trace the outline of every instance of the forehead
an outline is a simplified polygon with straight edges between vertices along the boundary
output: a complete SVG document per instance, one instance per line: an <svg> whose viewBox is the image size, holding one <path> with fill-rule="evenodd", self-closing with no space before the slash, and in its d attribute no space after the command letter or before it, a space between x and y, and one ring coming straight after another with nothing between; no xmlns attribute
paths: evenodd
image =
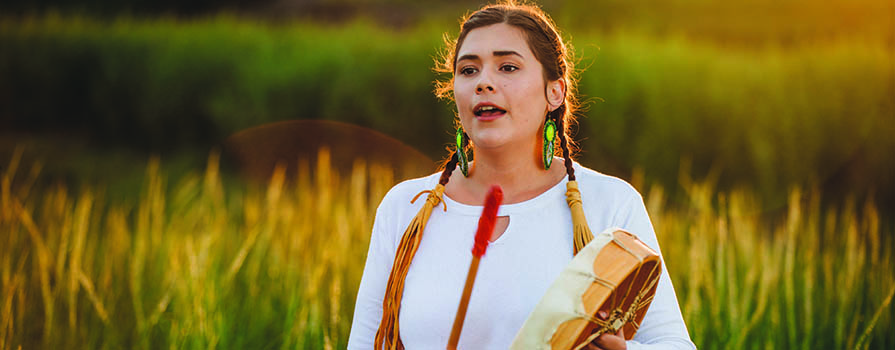
<svg viewBox="0 0 895 350"><path fill-rule="evenodd" d="M533 58L533 54L530 50L523 31L520 29L505 23L500 23L474 29L469 32L458 52L456 57L461 57L465 55L476 55L480 57L490 57L492 52L497 51L515 51L527 59Z"/></svg>

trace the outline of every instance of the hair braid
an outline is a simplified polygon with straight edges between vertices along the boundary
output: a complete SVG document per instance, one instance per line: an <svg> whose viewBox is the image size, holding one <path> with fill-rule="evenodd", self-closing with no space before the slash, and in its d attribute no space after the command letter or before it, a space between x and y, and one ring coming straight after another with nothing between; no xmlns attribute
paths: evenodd
<svg viewBox="0 0 895 350"><path fill-rule="evenodd" d="M450 177L452 173L456 168L459 161L458 153L462 151L458 149L453 152L451 157L447 163L445 163L445 167L443 171L439 180L439 184L445 186L449 181Z"/></svg>
<svg viewBox="0 0 895 350"><path fill-rule="evenodd" d="M564 160L564 164L570 181L576 181L570 149L567 139L567 133L565 119L563 116L565 111L565 103L552 112L552 113L557 125L560 143Z"/></svg>

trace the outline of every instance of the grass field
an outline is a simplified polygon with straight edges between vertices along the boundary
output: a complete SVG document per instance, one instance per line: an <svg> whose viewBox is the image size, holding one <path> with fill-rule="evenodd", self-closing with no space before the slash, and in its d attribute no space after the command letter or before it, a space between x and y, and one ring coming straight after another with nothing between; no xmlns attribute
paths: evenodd
<svg viewBox="0 0 895 350"><path fill-rule="evenodd" d="M337 120L375 129L411 145L433 159L442 158L453 127L453 106L433 96L433 57L443 48L442 33L456 34L455 14L445 20L395 29L358 19L337 25L305 21L270 22L226 14L195 18L94 17L54 12L17 17L0 17L0 125L2 130L39 132L76 130L101 149L125 148L167 152L166 161L187 149L197 149L197 159L232 133L261 124L292 119ZM721 17L714 16L707 1L663 0L690 4L695 10L669 16L661 11L657 17L675 21L665 31L636 21L610 28L569 26L566 35L579 53L580 91L588 103L575 137L581 142L580 160L618 174L629 174L634 167L644 167L648 177L673 191L682 158L690 159L694 175L720 174L719 188L745 185L770 202L784 203L788 187L820 184L824 193L876 194L877 199L895 209L895 166L889 150L895 149L895 52L891 31L871 28L892 28L883 15L892 11L885 2L849 1L862 11L815 5L825 19L870 12L870 18L854 19L866 29L855 34L852 26L829 27L815 21L810 36L795 28L767 26L735 11ZM593 2L578 1L563 14L595 14L608 18L620 11L587 7ZM784 27L801 27L796 19L779 20ZM766 0L750 0L764 4L761 11L774 11ZM584 21L602 23L586 15ZM804 2L786 2L787 8Z"/></svg>
<svg viewBox="0 0 895 350"><path fill-rule="evenodd" d="M119 348L170 349L329 349L346 347L356 290L362 272L374 210L379 200L395 181L392 170L357 161L351 174L333 174L325 150L311 173L306 166L296 179L286 179L282 172L274 173L268 186L226 185L214 154L209 157L206 170L174 179L167 179L160 159L149 160L141 195L122 201L110 201L102 188L34 185L40 183L40 165L23 166L17 154L4 165L0 180L0 332L0 349L114 349ZM895 347L891 301L895 286L895 256L891 229L880 226L880 215L871 204L848 202L835 209L821 209L817 192L792 190L787 212L768 220L749 191L717 193L710 183L695 183L681 180L688 202L669 206L661 188L652 188L645 196L692 339L702 349L882 349Z"/></svg>

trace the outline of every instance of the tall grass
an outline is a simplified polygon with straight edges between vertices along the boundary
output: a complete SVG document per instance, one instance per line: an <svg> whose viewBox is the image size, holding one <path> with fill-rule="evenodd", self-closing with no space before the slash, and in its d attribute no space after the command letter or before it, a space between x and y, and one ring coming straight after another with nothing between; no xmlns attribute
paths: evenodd
<svg viewBox="0 0 895 350"><path fill-rule="evenodd" d="M688 197L687 205L672 207L667 205L662 188L652 188L646 201L677 291L682 310L694 342L704 349L750 349L759 348L804 349L831 348L839 349L890 348L895 344L895 335L891 333L893 308L890 304L895 288L895 254L891 229L881 229L880 214L870 201L860 205L850 200L839 206L822 207L820 192L792 190L784 213L777 219L763 210L754 194L743 190L718 194L711 182L693 183L685 178L682 182Z"/></svg>
<svg viewBox="0 0 895 350"><path fill-rule="evenodd" d="M121 202L110 201L102 188L35 185L40 176L39 165L24 170L17 152L0 175L0 326L0 350L23 348L231 348L236 349L345 348L375 205L393 183L392 170L358 161L350 174L333 173L327 153L323 150L312 172L306 166L296 179L286 179L283 171L276 171L266 187L224 185L213 153L204 172L168 180L159 159L150 159L140 197ZM817 193L793 191L786 216L772 224L760 218L756 199L747 191L716 194L711 184L684 182L689 198L687 205L669 207L660 188L650 190L647 200L690 332L697 345L704 349L799 348L889 348L893 347L891 295L895 284L892 234L879 226L879 215L871 204L847 203L837 210L821 209Z"/></svg>
<svg viewBox="0 0 895 350"><path fill-rule="evenodd" d="M206 173L183 177L170 187L156 159L150 161L142 194L132 202L110 206L101 189L80 189L75 197L63 186L31 192L31 178L18 174L16 158L3 173L0 263L2 271L2 349L29 348L344 348L348 333L354 297L366 251L366 237L376 202L393 183L390 170L358 162L353 174L328 176L328 158L322 156L313 179L305 169L294 186L286 186L283 171L275 174L267 188L228 192L222 184L216 156L210 157Z"/></svg>

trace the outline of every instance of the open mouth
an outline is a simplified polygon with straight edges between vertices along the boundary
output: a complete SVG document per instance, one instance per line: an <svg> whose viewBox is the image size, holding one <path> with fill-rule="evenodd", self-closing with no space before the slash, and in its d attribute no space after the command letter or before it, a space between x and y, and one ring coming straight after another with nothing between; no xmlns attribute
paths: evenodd
<svg viewBox="0 0 895 350"><path fill-rule="evenodd" d="M474 110L474 116L481 118L493 118L498 117L503 115L507 112L499 107L492 105L489 104L477 106Z"/></svg>

